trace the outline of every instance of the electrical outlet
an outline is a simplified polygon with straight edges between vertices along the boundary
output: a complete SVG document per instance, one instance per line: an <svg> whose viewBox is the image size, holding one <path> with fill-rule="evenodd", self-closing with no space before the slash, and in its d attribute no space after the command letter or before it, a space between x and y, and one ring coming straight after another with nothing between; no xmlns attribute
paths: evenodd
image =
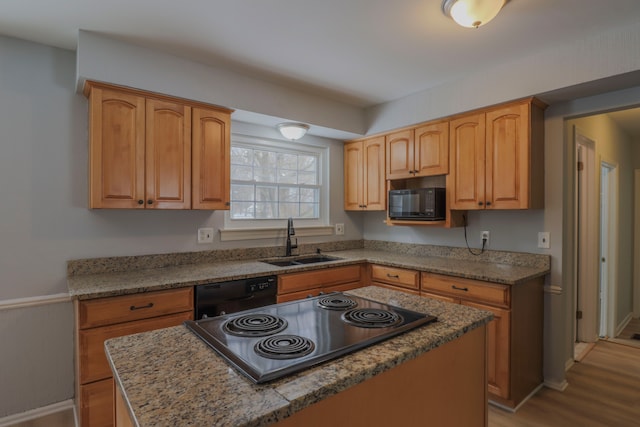
<svg viewBox="0 0 640 427"><path fill-rule="evenodd" d="M213 243L213 233L214 229L212 228L198 228L197 240L199 244Z"/></svg>
<svg viewBox="0 0 640 427"><path fill-rule="evenodd" d="M487 247L489 244L490 232L488 231L482 231L481 234L481 242L482 242L484 247Z"/></svg>
<svg viewBox="0 0 640 427"><path fill-rule="evenodd" d="M335 226L335 234L338 235L343 235L345 234L344 225L343 223L336 223Z"/></svg>
<svg viewBox="0 0 640 427"><path fill-rule="evenodd" d="M549 232L539 232L538 235L538 248L546 248L546 249L550 248L550 236Z"/></svg>

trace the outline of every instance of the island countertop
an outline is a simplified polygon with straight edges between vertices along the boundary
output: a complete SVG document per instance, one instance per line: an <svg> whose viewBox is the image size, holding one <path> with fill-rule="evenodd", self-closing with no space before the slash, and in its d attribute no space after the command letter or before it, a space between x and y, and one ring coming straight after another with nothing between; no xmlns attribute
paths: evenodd
<svg viewBox="0 0 640 427"><path fill-rule="evenodd" d="M437 316L438 322L423 326L382 342L301 372L266 384L256 385L233 368L184 326L180 326L112 339L105 342L106 353L117 385L121 389L132 419L139 426L178 425L221 426L265 426L283 419L313 404L458 338L470 331L488 323L493 317L489 312L382 288L371 286L350 291L348 293L393 305Z"/></svg>
<svg viewBox="0 0 640 427"><path fill-rule="evenodd" d="M546 274L550 271L549 256L545 255L507 252L494 252L490 258L474 257L459 248L445 248L433 253L407 253L389 246L343 250L324 252L328 255L340 258L334 261L296 266L278 267L263 262L259 259L223 259L224 255L212 260L200 260L196 263L148 268L140 268L144 263L137 263L136 267L123 271L110 271L110 264L126 264L132 257L119 257L91 260L77 260L74 265L83 262L98 265L102 272L87 274L88 268L81 269L71 268L67 280L69 292L72 298L81 300L176 288L269 275L277 275L295 272L367 262L389 266L511 285L516 285Z"/></svg>

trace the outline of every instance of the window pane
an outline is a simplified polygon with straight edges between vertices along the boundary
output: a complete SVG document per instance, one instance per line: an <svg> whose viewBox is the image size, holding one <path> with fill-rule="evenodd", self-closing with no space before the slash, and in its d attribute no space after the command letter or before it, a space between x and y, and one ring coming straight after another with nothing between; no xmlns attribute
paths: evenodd
<svg viewBox="0 0 640 427"><path fill-rule="evenodd" d="M256 202L256 216L255 214L256 219L269 219L276 218L277 203L267 202Z"/></svg>
<svg viewBox="0 0 640 427"><path fill-rule="evenodd" d="M254 201L254 185L241 185L235 184L231 186L231 199L235 201Z"/></svg>
<svg viewBox="0 0 640 427"><path fill-rule="evenodd" d="M253 150L251 149L240 147L231 147L231 156L230 158L231 164L238 165L249 165L249 166L253 164Z"/></svg>
<svg viewBox="0 0 640 427"><path fill-rule="evenodd" d="M300 212L299 217L304 218L317 218L318 216L318 204L316 203L300 203Z"/></svg>
<svg viewBox="0 0 640 427"><path fill-rule="evenodd" d="M273 182L273 183L277 182L276 177L276 168L264 168L260 167L255 169L255 180L258 182Z"/></svg>
<svg viewBox="0 0 640 427"><path fill-rule="evenodd" d="M296 170L298 165L298 156L295 154L282 153L278 153L277 160L278 168L283 169Z"/></svg>
<svg viewBox="0 0 640 427"><path fill-rule="evenodd" d="M278 182L280 183L291 184L297 184L297 171L293 170L280 170L279 173L279 177Z"/></svg>
<svg viewBox="0 0 640 427"><path fill-rule="evenodd" d="M249 181L253 181L253 169L251 166L247 166L231 165L231 179L234 180Z"/></svg>
<svg viewBox="0 0 640 427"><path fill-rule="evenodd" d="M310 172L299 172L298 175L298 184L305 185L315 185L317 182L317 174L314 172L308 173Z"/></svg>
<svg viewBox="0 0 640 427"><path fill-rule="evenodd" d="M254 155L254 166L261 168L267 168L276 169L276 153L271 151L255 150Z"/></svg>
<svg viewBox="0 0 640 427"><path fill-rule="evenodd" d="M279 203L290 202L297 203L299 200L299 189L296 187L279 187Z"/></svg>
<svg viewBox="0 0 640 427"><path fill-rule="evenodd" d="M254 218L254 202L238 202L232 201L230 208L230 214L232 218L237 219L249 219Z"/></svg>
<svg viewBox="0 0 640 427"><path fill-rule="evenodd" d="M300 206L296 203L280 203L279 206L279 212L280 218L286 218L291 217L295 218L299 217L298 212L298 206Z"/></svg>
<svg viewBox="0 0 640 427"><path fill-rule="evenodd" d="M305 155L298 155L298 170L308 172L317 172L317 164L315 156Z"/></svg>
<svg viewBox="0 0 640 427"><path fill-rule="evenodd" d="M275 187L260 186L256 186L256 201L263 202L268 202L270 201L277 202L277 188Z"/></svg>
<svg viewBox="0 0 640 427"><path fill-rule="evenodd" d="M300 191L300 202L314 203L318 203L319 199L319 190L317 189L305 188L301 188Z"/></svg>

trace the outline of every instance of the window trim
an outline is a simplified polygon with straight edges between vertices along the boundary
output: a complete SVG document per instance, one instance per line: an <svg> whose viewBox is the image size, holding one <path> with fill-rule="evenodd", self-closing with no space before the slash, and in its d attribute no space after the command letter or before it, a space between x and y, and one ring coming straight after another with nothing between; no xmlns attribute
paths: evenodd
<svg viewBox="0 0 640 427"><path fill-rule="evenodd" d="M235 144L256 147L271 148L294 152L306 152L318 155L319 161L319 198L320 202L318 219L295 218L296 236L324 236L333 234L334 230L329 221L330 208L329 163L330 154L328 146L305 143L284 141L232 133L231 138L231 146ZM228 209L224 214L223 228L219 229L222 241L237 240L271 239L285 237L286 219L274 219L270 220L258 219L231 219Z"/></svg>

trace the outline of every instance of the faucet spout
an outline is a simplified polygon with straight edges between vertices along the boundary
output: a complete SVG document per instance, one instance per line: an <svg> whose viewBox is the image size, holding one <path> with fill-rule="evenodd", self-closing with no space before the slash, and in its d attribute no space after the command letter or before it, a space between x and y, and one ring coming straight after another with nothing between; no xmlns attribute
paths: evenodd
<svg viewBox="0 0 640 427"><path fill-rule="evenodd" d="M285 252L285 256L291 256L291 250L297 248L297 240L296 238L296 242L292 244L291 237L293 235L295 235L295 230L293 224L293 220L290 216L290 218L288 218L287 229L286 245Z"/></svg>

